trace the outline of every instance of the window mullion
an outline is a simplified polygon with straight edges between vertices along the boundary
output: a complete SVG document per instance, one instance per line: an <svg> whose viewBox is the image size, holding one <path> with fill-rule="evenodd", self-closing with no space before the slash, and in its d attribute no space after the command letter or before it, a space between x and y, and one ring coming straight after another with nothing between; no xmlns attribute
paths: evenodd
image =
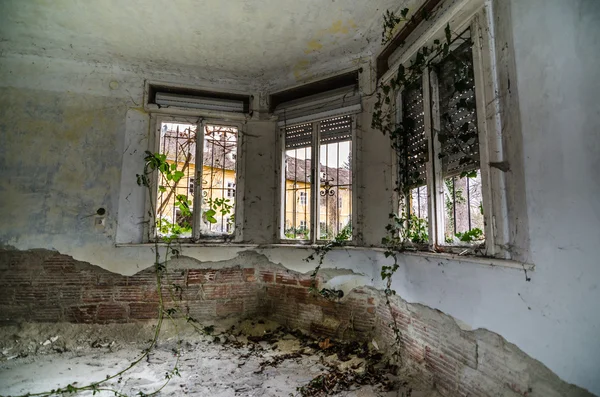
<svg viewBox="0 0 600 397"><path fill-rule="evenodd" d="M483 25L487 22L484 14L480 14L475 17L471 27L473 33L473 63L475 83L476 109L478 120L480 163L483 203L483 212L486 241L486 255L497 256L502 252L500 246L508 241L506 222L508 217L505 195L505 181L503 173L499 170L490 170L489 162L500 162L504 159L502 146L500 114L495 81L493 51L490 50L490 41L483 39L487 36ZM509 259L508 253L504 252L503 256Z"/></svg>
<svg viewBox="0 0 600 397"><path fill-rule="evenodd" d="M314 122L312 125L313 136L312 137L312 151L311 174L311 189L310 234L310 242L314 244L318 237L316 230L318 223L320 207L319 206L319 190L320 152L319 148L320 138L320 123Z"/></svg>
<svg viewBox="0 0 600 397"><path fill-rule="evenodd" d="M193 236L195 239L199 239L201 235L202 209L201 207L202 203L203 185L203 168L204 162L203 155L204 145L205 125L204 121L197 124L196 140L195 167L195 182L194 191L195 189L193 204L194 208L192 220L193 224Z"/></svg>
<svg viewBox="0 0 600 397"><path fill-rule="evenodd" d="M438 139L437 134L441 128L438 77L435 71L427 69L423 75L423 86L425 106L425 122L427 138L430 140L430 154L428 164L428 194L430 198L429 205L431 215L429 220L430 242L431 245L439 245L445 243L444 232L444 186L442 168L442 162L439 156L441 152L441 145Z"/></svg>

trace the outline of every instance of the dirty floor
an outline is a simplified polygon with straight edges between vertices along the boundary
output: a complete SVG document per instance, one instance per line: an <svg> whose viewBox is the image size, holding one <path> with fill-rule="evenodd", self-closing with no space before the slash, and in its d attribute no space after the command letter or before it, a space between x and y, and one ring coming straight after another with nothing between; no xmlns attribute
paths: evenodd
<svg viewBox="0 0 600 397"><path fill-rule="evenodd" d="M328 339L315 339L284 329L275 323L261 320L253 321L246 320L228 325L225 332L208 328L209 335L200 335L189 327L165 325L158 344L151 354L119 379L107 382L102 388L109 388L129 396L152 393L164 385L167 374L172 373L172 379L156 396L333 396L438 397L436 392L418 383L408 372L398 376L392 374L396 370L386 364L377 348L371 343L342 344ZM130 362L140 356L154 332L153 325L125 324L117 325L24 324L19 326L0 327L0 396L13 396L46 391L68 385L79 386L100 380L127 367ZM115 392L103 391L95 396L113 396ZM91 396L91 391L68 395ZM178 347L181 354L178 360L176 353Z"/></svg>

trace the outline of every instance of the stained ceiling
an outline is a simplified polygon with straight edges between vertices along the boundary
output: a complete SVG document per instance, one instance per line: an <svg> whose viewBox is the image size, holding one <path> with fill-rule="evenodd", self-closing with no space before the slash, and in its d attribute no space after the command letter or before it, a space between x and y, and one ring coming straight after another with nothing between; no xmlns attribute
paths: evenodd
<svg viewBox="0 0 600 397"><path fill-rule="evenodd" d="M83 60L109 64L120 63L172 71L189 71L209 75L214 71L229 74L232 78L255 79L266 85L280 80L299 81L349 67L380 49L382 16L386 9L395 10L416 3L415 0L145 0L0 0L0 52Z"/></svg>

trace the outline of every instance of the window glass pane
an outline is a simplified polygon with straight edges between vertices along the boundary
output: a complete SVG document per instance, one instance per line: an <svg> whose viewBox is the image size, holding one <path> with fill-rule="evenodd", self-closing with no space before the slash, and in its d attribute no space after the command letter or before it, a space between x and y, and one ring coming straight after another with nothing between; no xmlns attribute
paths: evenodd
<svg viewBox="0 0 600 397"><path fill-rule="evenodd" d="M407 238L414 243L423 243L428 241L428 202L426 164L428 160L428 143L425 137L424 118L424 107L422 86L420 82L406 88L402 93L402 127L404 131L402 142L397 142L400 146L399 173L398 177L402 184L410 189L406 198L407 206L406 214L408 231Z"/></svg>
<svg viewBox="0 0 600 397"><path fill-rule="evenodd" d="M445 242L451 244L457 244L479 242L483 242L485 238L484 233L484 226L481 181L481 175L479 170L475 170L470 172L464 177L457 176L444 179L444 192Z"/></svg>
<svg viewBox="0 0 600 397"><path fill-rule="evenodd" d="M351 239L352 221L352 116L340 116L314 123L299 124L285 128L285 147L284 168L285 172L283 237L288 239L307 240L313 238L319 240L332 239L343 232L347 239ZM315 150L319 150L320 163L315 170L311 170L314 159L312 151L314 134L313 125L319 127L320 141ZM312 177L319 182L317 208L313 208L314 200L311 196L311 187ZM314 232L310 230L312 224L315 228Z"/></svg>
<svg viewBox="0 0 600 397"><path fill-rule="evenodd" d="M475 96L475 87L472 50L472 42L468 39L449 54L437 67L439 86L440 113L441 129L437 134L441 147L442 172L444 180L444 228L445 242L449 244L479 243L485 241L482 199L479 145Z"/></svg>
<svg viewBox="0 0 600 397"><path fill-rule="evenodd" d="M312 153L310 147L296 147L285 152L284 166L285 174L285 202L284 237L290 239L306 240L309 239L310 231L308 225L310 225L311 207L311 185L310 180Z"/></svg>
<svg viewBox="0 0 600 397"><path fill-rule="evenodd" d="M238 130L236 127L217 125L206 125L204 131L203 163L201 188L202 192L202 217L200 221L202 235L214 236L231 234L234 232L235 218L236 179Z"/></svg>
<svg viewBox="0 0 600 397"><path fill-rule="evenodd" d="M319 179L319 204L318 221L319 227L318 238L324 240L330 240L343 231L347 234L347 239L351 239L352 219L352 143L349 139L332 143L323 143L319 144L320 156Z"/></svg>
<svg viewBox="0 0 600 397"><path fill-rule="evenodd" d="M408 226L409 230L408 235L408 239L415 243L424 243L429 240L428 233L428 195L426 186L421 186L411 189L409 198L408 213Z"/></svg>
<svg viewBox="0 0 600 397"><path fill-rule="evenodd" d="M177 234L181 237L192 237L192 229L193 199L194 190L193 185L194 181L195 167L196 140L197 126L193 124L161 122L160 131L159 153L165 155L167 163L170 164L172 173L176 178L167 179L161 172L158 179L157 198L155 209L155 217L157 224L157 235L161 236Z"/></svg>

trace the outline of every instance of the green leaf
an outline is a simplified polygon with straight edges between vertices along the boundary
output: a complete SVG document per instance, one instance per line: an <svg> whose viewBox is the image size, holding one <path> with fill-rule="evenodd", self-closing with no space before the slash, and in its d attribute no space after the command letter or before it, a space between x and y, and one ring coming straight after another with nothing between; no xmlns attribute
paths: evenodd
<svg viewBox="0 0 600 397"><path fill-rule="evenodd" d="M213 224L217 223L217 221L215 217L214 219L214 215L216 215L216 211L212 209L208 209L204 214L206 219L209 223Z"/></svg>
<svg viewBox="0 0 600 397"><path fill-rule="evenodd" d="M171 165L171 170L174 171L177 169L177 165L178 164L174 163L172 164Z"/></svg>
<svg viewBox="0 0 600 397"><path fill-rule="evenodd" d="M473 171L464 171L460 174L460 178L468 177L471 178L476 178L477 176L477 171L475 170L471 170Z"/></svg>
<svg viewBox="0 0 600 397"><path fill-rule="evenodd" d="M181 171L175 171L173 174L173 179L175 183L179 182L185 175L185 173Z"/></svg>
<svg viewBox="0 0 600 397"><path fill-rule="evenodd" d="M408 14L409 10L408 8L403 8L405 9L402 9L400 13L403 18L406 18L407 14Z"/></svg>
<svg viewBox="0 0 600 397"><path fill-rule="evenodd" d="M167 188L166 190L166 187L161 185L160 187L159 185L159 191L162 193L166 192Z"/></svg>

